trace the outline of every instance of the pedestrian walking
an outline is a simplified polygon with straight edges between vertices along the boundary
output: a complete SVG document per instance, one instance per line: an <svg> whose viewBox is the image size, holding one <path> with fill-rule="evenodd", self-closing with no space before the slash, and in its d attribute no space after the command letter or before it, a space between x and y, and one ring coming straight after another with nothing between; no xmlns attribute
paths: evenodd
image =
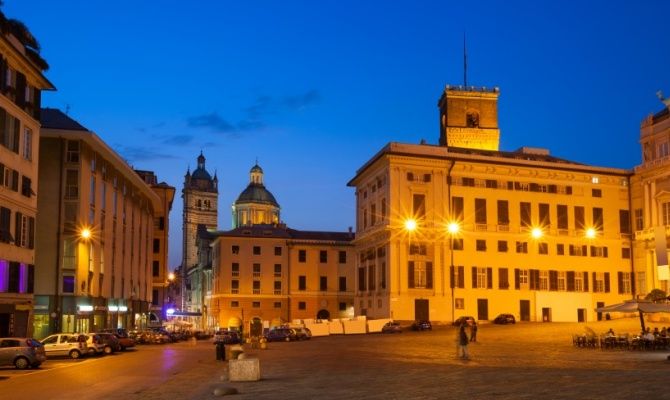
<svg viewBox="0 0 670 400"><path fill-rule="evenodd" d="M472 324L470 329L471 333L470 338L470 342L476 342L476 338L477 334L478 326L476 321L472 320Z"/></svg>
<svg viewBox="0 0 670 400"><path fill-rule="evenodd" d="M466 332L465 323L462 323L459 328L458 332L457 341L458 345L457 352L457 356L462 359L467 360L469 359L469 355L468 350L469 339Z"/></svg>

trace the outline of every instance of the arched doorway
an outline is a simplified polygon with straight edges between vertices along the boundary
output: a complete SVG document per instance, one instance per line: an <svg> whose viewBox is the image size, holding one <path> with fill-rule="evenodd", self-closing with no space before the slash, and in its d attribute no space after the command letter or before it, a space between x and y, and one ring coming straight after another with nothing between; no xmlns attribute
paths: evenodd
<svg viewBox="0 0 670 400"><path fill-rule="evenodd" d="M328 310L322 309L318 311L317 316L316 318L322 320L329 320L330 318L330 314Z"/></svg>

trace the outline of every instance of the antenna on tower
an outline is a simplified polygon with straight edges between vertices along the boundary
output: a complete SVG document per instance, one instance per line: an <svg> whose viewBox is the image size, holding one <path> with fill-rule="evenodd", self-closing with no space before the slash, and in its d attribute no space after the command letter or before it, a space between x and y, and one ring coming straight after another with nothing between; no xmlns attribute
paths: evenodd
<svg viewBox="0 0 670 400"><path fill-rule="evenodd" d="M463 59L464 65L464 87L468 88L467 87L467 56L466 39L466 35L464 31L463 38Z"/></svg>

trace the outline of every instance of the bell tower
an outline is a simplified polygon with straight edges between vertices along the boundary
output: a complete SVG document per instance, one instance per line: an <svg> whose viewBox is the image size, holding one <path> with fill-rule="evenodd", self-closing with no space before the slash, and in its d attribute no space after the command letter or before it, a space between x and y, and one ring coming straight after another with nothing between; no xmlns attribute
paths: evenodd
<svg viewBox="0 0 670 400"><path fill-rule="evenodd" d="M497 110L497 102L500 90L496 87L492 88L468 86L453 86L447 85L438 102L440 114L440 138L439 142L441 146L489 150L499 150L499 132Z"/></svg>

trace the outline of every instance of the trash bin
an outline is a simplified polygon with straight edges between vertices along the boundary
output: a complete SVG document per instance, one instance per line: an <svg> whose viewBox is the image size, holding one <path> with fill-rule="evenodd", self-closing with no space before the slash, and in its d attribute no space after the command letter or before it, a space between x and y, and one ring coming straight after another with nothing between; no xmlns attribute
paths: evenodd
<svg viewBox="0 0 670 400"><path fill-rule="evenodd" d="M216 348L216 360L219 361L225 361L225 346L223 342L217 342L216 344L215 342Z"/></svg>

